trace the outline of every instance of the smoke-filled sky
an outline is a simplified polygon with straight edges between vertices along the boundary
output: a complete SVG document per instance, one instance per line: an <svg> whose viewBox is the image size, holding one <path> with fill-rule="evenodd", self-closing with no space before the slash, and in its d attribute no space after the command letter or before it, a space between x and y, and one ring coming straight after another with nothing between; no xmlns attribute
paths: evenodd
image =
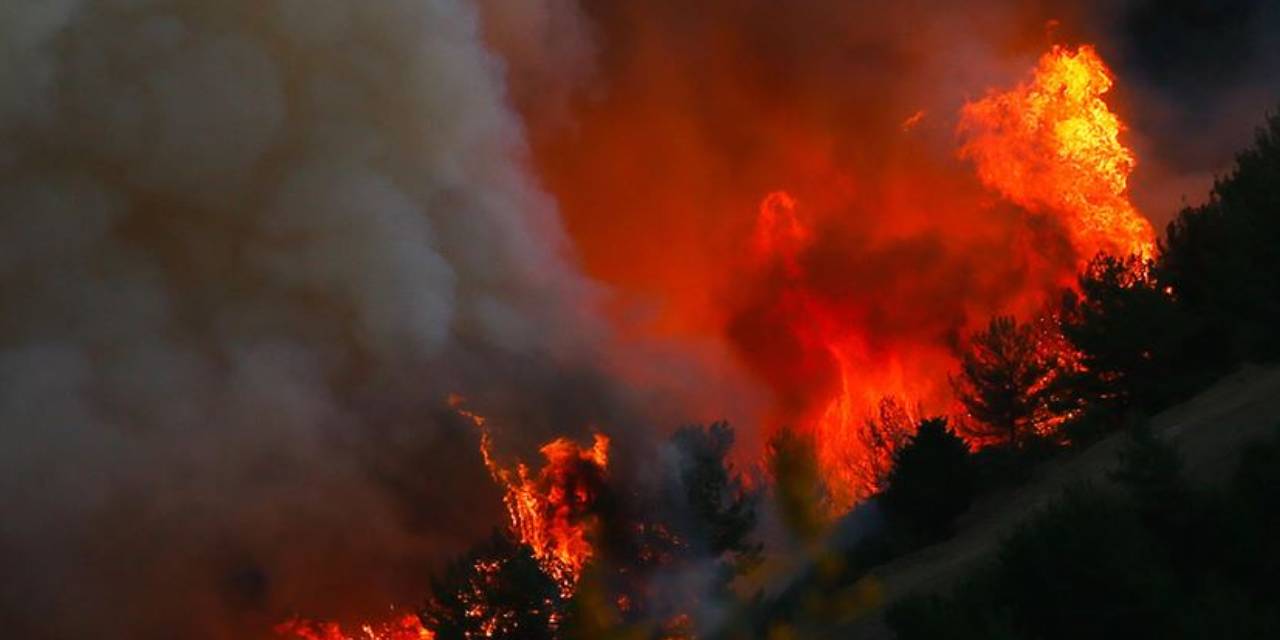
<svg viewBox="0 0 1280 640"><path fill-rule="evenodd" d="M544 57L525 55L536 35L520 41L496 26L490 40L509 56L512 96L528 123L538 174L556 198L586 270L611 285L614 322L627 329L701 341L713 360L739 362L770 387L784 421L814 410L814 389L834 385L834 369L792 343L777 314L778 287L743 264L761 200L778 189L792 194L818 237L805 259L805 287L840 309L840 321L861 326L874 375L912 378L912 384L889 383L886 391L913 387L916 395L935 399L947 394L946 372L956 340L994 312L1030 312L1079 265L1061 226L1001 201L979 183L971 165L958 157L957 122L962 105L1022 81L1050 45L1093 43L1118 76L1108 100L1130 128L1122 138L1139 156L1131 183L1134 202L1160 229L1186 200L1198 202L1280 93L1270 70L1277 69L1276 10L1265 3L942 3L919 0L895 3L716 1L696 3L660 0L630 3L584 3L585 18L553 2L546 21L578 34L543 49ZM553 85L542 81L548 67L573 70ZM1206 59L1237 70L1216 74Z"/></svg>
<svg viewBox="0 0 1280 640"><path fill-rule="evenodd" d="M94 2L32 0L0 8L0 130L5 154L0 165L0 297L1 564L0 616L14 637L241 637L248 617L277 615L291 607L329 606L339 616L420 592L431 563L489 530L501 506L475 451L475 435L447 419L444 397L454 391L532 415L523 426L531 440L553 433L544 404L592 406L575 399L568 381L588 368L605 328L589 312L596 287L574 268L555 205L528 172L521 120L508 107L499 60L482 45L475 6L456 1Z"/></svg>
<svg viewBox="0 0 1280 640"><path fill-rule="evenodd" d="M1138 205L1156 222L1169 219L1184 194L1193 203L1277 99L1279 11L1267 2L1100 2L1085 8L1021 3L682 1L470 0L11 0L0 4L0 562L0 618L12 638L245 638L291 612L349 617L422 596L429 570L498 523L501 505L480 461L473 431L444 406L452 392L492 415L500 445L524 456L548 436L612 429L620 455L680 420L736 419L752 447L761 421L805 380L771 380L756 307L769 295L741 261L761 198L786 188L829 234L812 256L819 286L857 304L860 319L891 344L923 334L942 346L983 311L1022 303L1014 284L1057 277L1024 260L1002 261L994 274L977 263L1013 243L1036 242L1053 263L1059 237L985 191L955 153L955 115L963 103L1019 80L1051 42L1094 42L1117 74L1116 102L1141 162L1132 182Z"/></svg>

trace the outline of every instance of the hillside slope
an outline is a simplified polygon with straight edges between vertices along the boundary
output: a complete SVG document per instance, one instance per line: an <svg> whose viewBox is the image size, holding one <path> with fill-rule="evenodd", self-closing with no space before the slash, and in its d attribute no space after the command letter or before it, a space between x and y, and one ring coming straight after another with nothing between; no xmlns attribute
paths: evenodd
<svg viewBox="0 0 1280 640"><path fill-rule="evenodd" d="M886 605L910 593L944 591L995 549L1023 519L1076 482L1106 483L1127 435L1120 433L1109 437L1088 448L1045 464L1031 482L1019 488L986 496L958 522L958 533L953 538L878 567L871 572L882 586ZM1246 367L1185 403L1164 411L1149 421L1155 434L1176 446L1183 455L1189 476L1201 483L1217 483L1227 478L1244 443L1270 434L1280 422L1280 368ZM835 633L831 637L879 639L891 637L878 611Z"/></svg>

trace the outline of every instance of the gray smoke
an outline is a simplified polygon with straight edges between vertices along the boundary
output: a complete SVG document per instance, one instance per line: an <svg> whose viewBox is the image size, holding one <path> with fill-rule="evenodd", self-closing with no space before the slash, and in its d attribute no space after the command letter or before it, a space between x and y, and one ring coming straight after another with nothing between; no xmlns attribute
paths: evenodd
<svg viewBox="0 0 1280 640"><path fill-rule="evenodd" d="M627 77L666 78L630 65L628 51L652 50L702 61L711 43L743 41L725 65L751 73L711 75L703 90L729 78L751 78L743 105L796 94L813 129L859 141L852 156L878 167L888 143L862 148L859 119L897 136L900 120L922 106L951 154L949 106L1023 74L1044 43L1009 45L1055 12L994 0L939 14L934 3L911 1L896 10L819 0L803 3L680 2L588 3L572 0L6 0L0 3L0 562L0 623L11 638L244 638L292 612L354 619L421 597L429 570L499 522L501 504L479 461L472 427L451 417L443 398L456 391L494 418L500 441L525 454L549 434L580 434L587 424L611 427L623 452L633 413L600 367L687 390L717 410L757 416L761 395L741 393L738 367L715 345L651 344L623 358L593 310L603 293L575 269L555 205L530 176L525 129L546 140L575 125L575 106L605 99ZM1169 175L1200 181L1249 130L1272 95L1248 89L1275 70L1275 9L1245 0L1263 19L1239 19L1256 54L1225 101L1184 108L1176 98L1202 85L1165 79L1135 90L1135 133L1155 149L1174 149L1188 127L1210 151L1170 160ZM740 157L762 132L728 128L726 163L748 210L761 193L787 182L785 158L766 153L758 166ZM1159 72L1162 60L1124 59L1127 41L1143 52L1150 32L1185 43L1181 23L1116 31L1125 12L1095 10L1087 21L1117 67ZM670 94L664 108L700 115L708 131L733 125L709 91ZM592 165L600 155L589 137L567 138ZM663 157L661 180L697 181ZM645 399L663 412L689 410L689 400ZM656 206L637 197L597 216ZM1230 120L1230 134L1191 124ZM1158 209L1169 189L1151 188ZM729 40L705 37L736 28Z"/></svg>
<svg viewBox="0 0 1280 640"><path fill-rule="evenodd" d="M554 205L528 176L521 123L508 107L500 63L483 47L477 10L463 0L232 0L11 0L0 5L0 525L0 616L10 638L243 638L289 612L350 617L422 595L428 567L496 524L500 505L475 452L475 435L444 409L445 395L456 391L528 420L508 440L526 445L552 429L573 431L542 404L603 388L588 364L607 337L590 310L597 291L572 265ZM513 33L531 13L516 12L505 25ZM580 404L575 420L610 403Z"/></svg>

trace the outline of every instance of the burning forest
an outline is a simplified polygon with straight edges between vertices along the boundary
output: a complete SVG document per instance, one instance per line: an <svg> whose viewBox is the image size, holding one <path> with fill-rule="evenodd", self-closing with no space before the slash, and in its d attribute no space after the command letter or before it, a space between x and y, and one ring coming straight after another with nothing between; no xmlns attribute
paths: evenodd
<svg viewBox="0 0 1280 640"><path fill-rule="evenodd" d="M1248 135L1276 103L1280 13L1265 3L1016 3L859 2L486 0L54 1L0 7L0 227L5 247L0 258L0 567L0 619L9 637L366 640L805 638L853 629L895 598L870 569L949 537L974 500L1027 478L1034 464L1132 425L1200 390L1241 363L1275 359L1275 206L1277 119ZM1201 62L1238 59L1230 73Z"/></svg>

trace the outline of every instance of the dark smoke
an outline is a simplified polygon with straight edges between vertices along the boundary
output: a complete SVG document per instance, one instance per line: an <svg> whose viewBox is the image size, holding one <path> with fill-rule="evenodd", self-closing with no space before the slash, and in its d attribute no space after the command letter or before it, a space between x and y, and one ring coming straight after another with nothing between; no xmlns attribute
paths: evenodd
<svg viewBox="0 0 1280 640"><path fill-rule="evenodd" d="M1200 203L1216 178L1232 164L1234 154L1252 141L1253 131L1267 113L1280 107L1280 4L1267 0L1129 0L1125 2L1095 2L1085 23L1086 36L1099 40L1104 54L1122 79L1118 92L1127 103L1125 111L1142 162L1134 181L1136 203L1159 225L1171 219L1183 205Z"/></svg>
<svg viewBox="0 0 1280 640"><path fill-rule="evenodd" d="M502 445L525 452L552 434L583 432L588 421L612 420L617 395L591 365L607 337L592 310L597 288L574 269L553 203L527 174L522 123L508 107L500 62L481 45L477 8L456 0L222 2L102 0L20 0L0 7L0 226L3 230L0 332L0 614L7 636L30 638L244 638L292 612L340 617L384 613L388 603L417 604L430 568L500 523L501 502L476 453L476 433L445 410L445 395L459 392L503 419Z"/></svg>
<svg viewBox="0 0 1280 640"><path fill-rule="evenodd" d="M828 253L874 257L844 281L819 283L839 296L858 297L897 256L866 220L905 202L912 214L894 222L926 256L926 271L950 274L968 258L932 255L932 233L968 227L947 214L945 194L979 190L954 156L953 115L961 103L1022 75L1048 43L1047 20L1096 40L1129 87L1127 112L1146 165L1135 184L1159 219L1182 192L1193 198L1276 97L1276 6L1259 2L1097 3L1078 10L1046 3L854 3L832 0L577 2L573 0L13 0L0 4L0 561L0 620L9 636L27 638L242 638L292 612L350 618L421 597L427 571L499 522L501 504L479 461L472 427L450 415L443 398L456 391L493 418L498 443L525 456L550 435L581 436L589 424L610 429L620 451L641 434L616 374L645 389L652 412L689 420L734 417L750 451L762 393L748 384L728 345L704 332L727 321L718 266L736 260L760 196L780 187L831 213L846 235L827 241ZM663 328L663 338L620 356L598 308L605 303L623 328L649 327L675 304L701 319ZM1026 233L998 208L994 232L972 237L968 249L991 252ZM997 283L957 276L966 289L1002 300L1001 286L1026 275L1016 266ZM580 251L591 272L628 292L612 298L576 269L572 252ZM939 184L893 183L923 166L944 177ZM848 170L898 189L878 192L839 179ZM922 109L927 113L914 134L900 131L902 120ZM563 205L573 248L541 180ZM883 304L909 305L884 290Z"/></svg>

